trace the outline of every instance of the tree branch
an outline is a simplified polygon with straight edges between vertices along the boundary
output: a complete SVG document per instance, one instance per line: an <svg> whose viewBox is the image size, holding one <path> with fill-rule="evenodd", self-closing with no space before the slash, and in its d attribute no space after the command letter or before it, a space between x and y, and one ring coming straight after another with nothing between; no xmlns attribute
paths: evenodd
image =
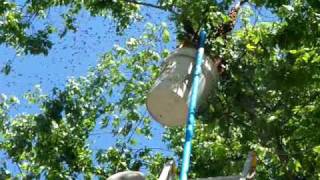
<svg viewBox="0 0 320 180"><path fill-rule="evenodd" d="M241 7L244 3L248 2L248 0L241 0L239 4L240 4Z"/></svg>
<svg viewBox="0 0 320 180"><path fill-rule="evenodd" d="M126 0L127 3L137 4L138 5L142 5L148 7L150 7L158 9L165 11L168 11L172 13L177 15L177 11L176 13L174 10L166 8L166 7L161 6L149 3L137 1L135 0Z"/></svg>

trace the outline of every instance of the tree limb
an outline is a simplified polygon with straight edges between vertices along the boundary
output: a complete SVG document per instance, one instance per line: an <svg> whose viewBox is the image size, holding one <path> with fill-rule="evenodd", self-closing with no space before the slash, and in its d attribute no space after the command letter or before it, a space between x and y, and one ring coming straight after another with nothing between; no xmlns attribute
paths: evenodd
<svg viewBox="0 0 320 180"><path fill-rule="evenodd" d="M177 11L176 13L174 10L166 8L166 7L161 6L149 3L137 1L135 0L126 0L125 2L134 4L141 5L148 7L150 7L158 9L165 11L168 11L172 13L177 15Z"/></svg>

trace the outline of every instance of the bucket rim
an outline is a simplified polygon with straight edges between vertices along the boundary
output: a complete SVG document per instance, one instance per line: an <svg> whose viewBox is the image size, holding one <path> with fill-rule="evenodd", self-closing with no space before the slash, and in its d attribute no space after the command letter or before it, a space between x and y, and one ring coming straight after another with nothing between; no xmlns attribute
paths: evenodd
<svg viewBox="0 0 320 180"><path fill-rule="evenodd" d="M174 59L174 57L181 56L192 57L194 61L194 58L196 58L197 49L193 47L179 47L181 48L176 48L165 60ZM203 62L202 67L205 66L205 62L208 62L209 66L213 69L216 69L213 71L208 72L211 74L211 75L216 77L218 73L216 66L214 64L213 60L206 54L204 54L203 61L204 59L204 64Z"/></svg>

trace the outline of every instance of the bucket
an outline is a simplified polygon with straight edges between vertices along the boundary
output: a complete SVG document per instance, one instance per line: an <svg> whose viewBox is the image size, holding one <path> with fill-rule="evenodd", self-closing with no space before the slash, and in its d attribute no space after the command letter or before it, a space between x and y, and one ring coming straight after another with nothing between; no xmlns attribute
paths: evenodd
<svg viewBox="0 0 320 180"><path fill-rule="evenodd" d="M147 97L147 108L151 116L157 121L163 125L171 127L184 125L186 122L188 111L188 100L191 93L192 75L192 70L194 66L197 51L195 48L183 47L176 50L172 53L169 56L165 61L160 76L156 81L154 85L151 89ZM200 77L198 96L197 97L198 103L197 109L202 103L203 105L217 83L218 73L213 61L204 54L202 68L202 73Z"/></svg>

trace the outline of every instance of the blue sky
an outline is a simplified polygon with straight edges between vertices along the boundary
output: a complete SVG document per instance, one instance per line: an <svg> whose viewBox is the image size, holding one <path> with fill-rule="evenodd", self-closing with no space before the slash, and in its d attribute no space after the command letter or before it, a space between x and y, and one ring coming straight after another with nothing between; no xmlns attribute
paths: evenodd
<svg viewBox="0 0 320 180"><path fill-rule="evenodd" d="M168 14L159 11L155 9L143 9L145 21L135 23L125 31L123 36L117 35L115 29L115 23L111 20L100 17L91 17L87 12L83 11L78 15L77 24L79 30L75 33L69 32L63 39L59 39L55 34L51 38L55 44L47 56L40 55L34 56L18 56L15 50L4 45L0 45L0 67L3 67L6 63L11 62L12 70L9 75L0 74L0 93L17 96L22 103L12 111L12 115L23 113L35 113L40 112L38 108L26 104L22 97L24 93L33 89L35 85L39 84L45 93L50 94L53 87L63 88L67 80L71 77L78 77L87 74L89 68L96 65L100 56L106 52L111 50L115 44L124 45L127 38L138 36L142 33L146 22L150 22L155 24L159 24L164 21L168 23L169 27L174 27L168 20ZM98 126L89 139L90 146L95 150L102 148L106 149L114 143L113 138L108 132L108 130L101 130ZM140 146L147 146L156 148L167 149L165 145L161 142L161 135L163 128L157 123L153 123L153 130L154 136L152 140L146 141L140 138ZM64 10L61 8L52 9L46 20L34 24L33 29L41 28L45 22L54 23L57 27L61 27L61 22L60 13ZM9 169L15 173L19 173L17 167L9 163ZM175 40L168 46L175 47ZM170 154L166 149L163 153ZM5 155L0 153L0 157Z"/></svg>

